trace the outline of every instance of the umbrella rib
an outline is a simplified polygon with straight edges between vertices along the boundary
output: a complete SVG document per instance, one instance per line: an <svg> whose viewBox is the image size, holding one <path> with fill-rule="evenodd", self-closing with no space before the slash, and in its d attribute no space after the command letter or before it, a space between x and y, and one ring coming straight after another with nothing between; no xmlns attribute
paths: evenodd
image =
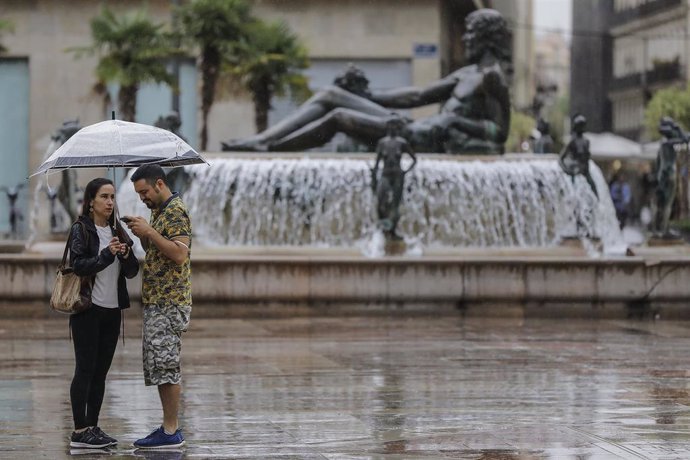
<svg viewBox="0 0 690 460"><path fill-rule="evenodd" d="M116 124L117 133L119 142L119 151L120 157L121 159L123 155L122 146L122 137L119 124Z"/></svg>

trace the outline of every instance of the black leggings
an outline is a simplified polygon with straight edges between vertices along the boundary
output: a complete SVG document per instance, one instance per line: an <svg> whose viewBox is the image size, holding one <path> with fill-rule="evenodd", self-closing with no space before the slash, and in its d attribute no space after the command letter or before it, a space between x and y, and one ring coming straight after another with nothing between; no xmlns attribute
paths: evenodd
<svg viewBox="0 0 690 460"><path fill-rule="evenodd" d="M70 396L75 429L80 429L90 426L97 426L100 411L105 391L105 385L106 377L114 355L120 330L121 310L117 308L104 308L93 304L87 311L70 316L70 325L72 332L75 355L75 371L70 390Z"/></svg>

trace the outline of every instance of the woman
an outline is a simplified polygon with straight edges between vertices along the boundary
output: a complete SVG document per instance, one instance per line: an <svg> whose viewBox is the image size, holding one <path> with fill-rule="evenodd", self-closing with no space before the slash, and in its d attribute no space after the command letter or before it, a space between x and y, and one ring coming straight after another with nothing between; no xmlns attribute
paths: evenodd
<svg viewBox="0 0 690 460"><path fill-rule="evenodd" d="M106 377L110 367L119 336L122 310L130 306L125 278L132 278L138 273L138 262L128 246L115 237L115 222L114 218L115 192L113 182L104 178L97 178L88 183L85 189L81 214L71 230L70 261L76 275L89 277L90 283L83 283L82 293L91 297L92 305L89 309L71 316L70 321L74 345L76 367L70 390L70 396L75 429L71 436L70 446L80 448L101 448L116 444L117 440L109 436L98 427L98 418L104 395Z"/></svg>

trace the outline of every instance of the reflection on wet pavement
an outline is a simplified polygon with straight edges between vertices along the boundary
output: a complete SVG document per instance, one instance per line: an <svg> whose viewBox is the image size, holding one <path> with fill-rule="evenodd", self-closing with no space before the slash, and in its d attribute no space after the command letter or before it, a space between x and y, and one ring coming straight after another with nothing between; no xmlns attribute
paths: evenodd
<svg viewBox="0 0 690 460"><path fill-rule="evenodd" d="M690 459L690 322L485 319L451 317L341 317L278 319L196 319L185 338L183 352L184 391L181 418L188 446L178 451L135 451L130 444L159 424L161 415L156 389L144 387L141 373L138 317L128 317L125 347L120 341L109 379L100 426L121 441L117 448L95 452L69 449L67 439L72 427L68 396L73 360L66 319L0 321L0 458L140 458L166 460L189 458L342 459Z"/></svg>

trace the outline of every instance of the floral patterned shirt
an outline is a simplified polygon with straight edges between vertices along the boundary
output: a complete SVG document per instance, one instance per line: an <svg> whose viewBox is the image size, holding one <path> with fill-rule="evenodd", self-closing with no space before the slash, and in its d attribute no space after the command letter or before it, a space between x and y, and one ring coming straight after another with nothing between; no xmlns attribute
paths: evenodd
<svg viewBox="0 0 690 460"><path fill-rule="evenodd" d="M191 287L191 267L189 254L183 264L179 265L161 253L154 244L150 244L147 250L143 267L142 282L142 304L147 305L183 305L192 306ZM191 223L186 207L178 195L174 194L171 198L158 209L151 212L150 224L157 232L167 239L184 236L189 238L189 246L191 251L191 238L192 234Z"/></svg>

